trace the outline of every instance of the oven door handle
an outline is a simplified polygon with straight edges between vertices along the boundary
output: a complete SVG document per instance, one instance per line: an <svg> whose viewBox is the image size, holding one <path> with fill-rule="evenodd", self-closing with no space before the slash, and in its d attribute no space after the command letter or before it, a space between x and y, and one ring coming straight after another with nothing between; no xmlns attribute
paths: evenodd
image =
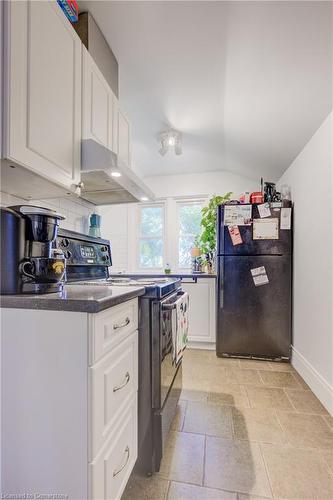
<svg viewBox="0 0 333 500"><path fill-rule="evenodd" d="M182 300L187 293L188 292L181 292L176 294L176 299L178 299L171 303L166 303L162 304L162 309L167 310L172 310L176 308L178 303L182 301Z"/></svg>

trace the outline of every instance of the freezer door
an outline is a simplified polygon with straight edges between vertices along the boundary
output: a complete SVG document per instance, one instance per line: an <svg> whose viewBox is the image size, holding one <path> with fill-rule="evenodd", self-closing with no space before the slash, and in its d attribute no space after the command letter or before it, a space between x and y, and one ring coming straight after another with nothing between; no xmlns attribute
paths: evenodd
<svg viewBox="0 0 333 500"><path fill-rule="evenodd" d="M228 227L224 223L224 214L225 206L220 206L218 212L218 216L217 220L218 228L217 255L287 255L292 253L292 229L280 229L280 224L281 208L275 208L274 204L270 204L270 208L271 216L266 218L277 218L279 221L279 239L275 240L253 240L253 224L247 226L243 225L238 226L242 239L243 243L238 245L233 246ZM258 204L251 204L252 214L252 219L260 219Z"/></svg>
<svg viewBox="0 0 333 500"><path fill-rule="evenodd" d="M290 358L291 332L291 256L227 256L218 258L217 327L217 353L219 357L226 354L233 355L260 356L277 358L282 357ZM255 285L251 270L260 268L264 266L269 282L260 286Z"/></svg>

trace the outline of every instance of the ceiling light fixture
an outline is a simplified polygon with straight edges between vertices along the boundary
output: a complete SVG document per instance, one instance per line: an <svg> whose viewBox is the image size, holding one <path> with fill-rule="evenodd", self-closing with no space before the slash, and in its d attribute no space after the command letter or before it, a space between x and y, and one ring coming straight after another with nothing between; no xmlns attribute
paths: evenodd
<svg viewBox="0 0 333 500"><path fill-rule="evenodd" d="M114 177L121 177L122 174L118 171L113 171L112 173L111 171L111 176Z"/></svg>
<svg viewBox="0 0 333 500"><path fill-rule="evenodd" d="M148 201L148 197L144 196L142 198L141 196L141 201L146 202L144 201Z"/></svg>
<svg viewBox="0 0 333 500"><path fill-rule="evenodd" d="M170 130L166 131L159 134L158 139L161 144L159 152L163 157L167 153L170 148L174 148L174 151L176 155L182 154L181 133L175 130Z"/></svg>

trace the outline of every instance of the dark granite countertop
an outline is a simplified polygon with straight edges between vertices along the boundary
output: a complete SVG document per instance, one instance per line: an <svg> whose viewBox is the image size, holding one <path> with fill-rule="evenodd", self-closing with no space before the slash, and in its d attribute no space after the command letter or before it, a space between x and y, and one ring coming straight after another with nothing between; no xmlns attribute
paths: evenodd
<svg viewBox="0 0 333 500"><path fill-rule="evenodd" d="M161 273L162 274L154 273L142 273L135 272L131 273L110 273L110 277L120 277L151 278L161 278L159 277L168 278L198 278L196 279L205 278L210 278L214 279L218 276L216 274L200 273L173 273L169 274Z"/></svg>
<svg viewBox="0 0 333 500"><path fill-rule="evenodd" d="M78 285L70 284L65 286L63 292L37 295L4 295L0 296L0 304L2 308L34 309L47 310L71 311L78 312L95 313L142 295L145 293L145 288L140 286L124 286L120 287L114 286Z"/></svg>

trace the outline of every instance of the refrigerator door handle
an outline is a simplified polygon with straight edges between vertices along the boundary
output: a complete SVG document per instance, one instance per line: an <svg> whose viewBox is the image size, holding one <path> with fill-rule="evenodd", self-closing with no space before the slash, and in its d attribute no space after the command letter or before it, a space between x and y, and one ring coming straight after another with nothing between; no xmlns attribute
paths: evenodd
<svg viewBox="0 0 333 500"><path fill-rule="evenodd" d="M218 300L218 305L219 309L223 309L224 305L224 287L223 278L224 258L221 256L219 256L218 261L218 280L217 284Z"/></svg>

